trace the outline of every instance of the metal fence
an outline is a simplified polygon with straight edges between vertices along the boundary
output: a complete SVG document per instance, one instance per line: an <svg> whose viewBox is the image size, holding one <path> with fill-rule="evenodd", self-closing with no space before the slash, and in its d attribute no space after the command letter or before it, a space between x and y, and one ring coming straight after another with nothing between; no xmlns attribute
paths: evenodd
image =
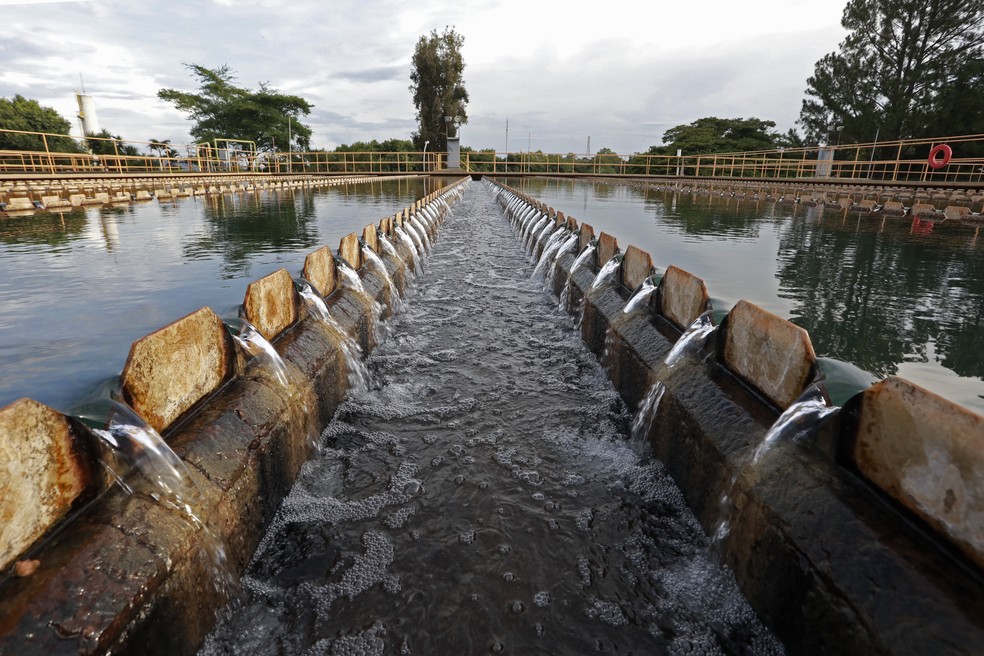
<svg viewBox="0 0 984 656"><path fill-rule="evenodd" d="M693 155L552 154L537 152L462 151L461 162L465 171L492 174L597 175L777 179L823 179L893 183L984 184L984 135L966 135L930 139L895 141L748 152ZM184 152L169 144L89 137L85 139L43 133L0 130L4 142L31 142L32 150L0 150L0 174L33 174L104 173L127 174L221 173L324 174L423 173L444 170L447 159L444 152L290 152L258 150L251 141L222 140L180 147Z"/></svg>

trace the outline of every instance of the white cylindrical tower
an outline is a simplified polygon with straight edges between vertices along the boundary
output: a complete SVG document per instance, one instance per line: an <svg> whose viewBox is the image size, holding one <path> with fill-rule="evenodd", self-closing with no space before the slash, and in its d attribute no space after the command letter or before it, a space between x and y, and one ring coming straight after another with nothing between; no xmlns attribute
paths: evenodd
<svg viewBox="0 0 984 656"><path fill-rule="evenodd" d="M96 114L94 100L92 96L76 93L79 110L78 117L80 121L81 128L84 135L100 133L100 129Z"/></svg>

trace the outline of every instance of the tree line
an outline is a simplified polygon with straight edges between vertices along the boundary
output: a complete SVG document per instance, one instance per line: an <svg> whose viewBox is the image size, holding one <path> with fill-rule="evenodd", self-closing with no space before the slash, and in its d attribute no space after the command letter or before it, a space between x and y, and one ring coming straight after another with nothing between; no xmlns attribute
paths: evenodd
<svg viewBox="0 0 984 656"><path fill-rule="evenodd" d="M666 130L660 143L635 156L662 155L759 151L837 143L847 144L965 134L984 134L984 0L848 0L840 22L848 33L837 49L816 62L813 75L808 78L796 129L778 133L774 120L704 117ZM226 65L213 69L194 64L187 66L199 90L162 89L157 94L193 121L189 133L200 143L221 139L233 144L252 143L258 153L311 152L312 129L303 122L313 106L301 96L281 93L264 82L255 90L236 85L234 72ZM448 136L467 121L468 94L464 82L463 36L450 28L420 36L411 58L410 81L418 128L408 139L375 140L339 146L332 153L365 152L395 153L446 150ZM107 130L87 137L84 145L68 137L70 124L53 110L18 95L11 99L0 98L0 128L65 135L46 144L34 135L0 133L0 150L44 150L137 156L137 148ZM168 140L150 140L147 146L153 156L177 157ZM474 163L492 157L490 149L466 150ZM613 154L602 149L595 159Z"/></svg>

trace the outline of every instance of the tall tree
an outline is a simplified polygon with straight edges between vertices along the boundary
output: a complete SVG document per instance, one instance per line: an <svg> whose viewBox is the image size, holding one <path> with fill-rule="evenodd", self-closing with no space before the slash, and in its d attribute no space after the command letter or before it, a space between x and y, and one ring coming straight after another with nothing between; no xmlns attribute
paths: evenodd
<svg viewBox="0 0 984 656"><path fill-rule="evenodd" d="M809 77L799 120L809 143L827 142L836 125L843 125L843 142L870 142L879 134L880 138L897 139L933 136L932 131L943 129L938 115L949 110L951 122L944 129L952 134L964 132L979 122L979 103L965 108L951 104L954 84L962 84L969 100L984 93L978 68L975 76L974 62L980 62L984 56L984 0L850 0L845 8L841 23L849 33L836 52L830 53L817 62L813 76Z"/></svg>
<svg viewBox="0 0 984 656"><path fill-rule="evenodd" d="M199 93L193 93L164 88L158 92L158 97L175 105L178 110L187 113L195 123L189 133L200 142L210 142L217 138L255 142L259 151L294 149L304 151L310 148L311 129L298 120L298 115L309 115L312 105L299 96L280 94L266 83L260 83L258 91L234 86L235 76L226 64L214 70L193 64L187 66L200 83Z"/></svg>
<svg viewBox="0 0 984 656"><path fill-rule="evenodd" d="M785 143L779 143L785 139L774 132L775 122L753 118L722 119L715 117L703 117L689 124L675 126L664 133L662 140L665 146L650 148L650 154L674 154L678 148L688 155L696 154L770 150Z"/></svg>
<svg viewBox="0 0 984 656"><path fill-rule="evenodd" d="M418 131L411 136L416 147L421 150L426 142L430 142L431 151L441 151L447 148L447 134L453 136L454 124L467 124L467 114L465 108L469 99L463 80L464 61L460 51L465 38L447 26L442 34L433 29L429 35L419 37L412 59L411 74L413 101L417 111ZM454 120L449 126L445 117L450 117Z"/></svg>
<svg viewBox="0 0 984 656"><path fill-rule="evenodd" d="M45 137L35 134L20 134L9 132L0 132L0 150L45 151L46 144L49 151L62 152L82 152L81 148L75 140L67 136L71 128L71 123L56 112L53 108L41 106L37 100L27 99L18 94L11 99L0 98L0 129L26 132L45 133L51 135L66 135L62 137Z"/></svg>

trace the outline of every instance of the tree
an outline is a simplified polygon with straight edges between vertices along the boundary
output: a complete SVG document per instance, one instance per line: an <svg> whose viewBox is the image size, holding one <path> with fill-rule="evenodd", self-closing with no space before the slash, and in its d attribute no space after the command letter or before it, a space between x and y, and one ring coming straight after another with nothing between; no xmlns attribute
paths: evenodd
<svg viewBox="0 0 984 656"><path fill-rule="evenodd" d="M125 143L122 137L118 135L112 135L107 129L103 129L100 133L90 133L86 135L86 142L89 149L94 155L110 155L133 156L139 155L139 151L135 146Z"/></svg>
<svg viewBox="0 0 984 656"><path fill-rule="evenodd" d="M175 105L178 110L187 113L195 123L189 133L199 142L211 142L216 139L250 141L255 143L258 151L289 150L307 151L310 147L311 129L298 120L299 115L309 115L312 105L299 96L280 94L265 83L260 83L258 92L233 85L235 77L226 64L214 70L193 64L187 66L200 83L200 93L192 93L171 89L163 89L158 92L158 97Z"/></svg>
<svg viewBox="0 0 984 656"><path fill-rule="evenodd" d="M666 131L662 138L665 147L651 147L649 154L675 154L677 149L681 150L687 155L766 150L774 149L784 137L774 132L775 122L753 118L722 119L715 117L704 117L686 125L678 125Z"/></svg>
<svg viewBox="0 0 984 656"><path fill-rule="evenodd" d="M979 66L984 54L984 0L849 0L840 23L849 33L836 52L829 53L816 63L814 74L807 81L807 88L798 123L804 128L807 143L828 142L833 126L842 125L841 142L871 142L877 134L886 139L901 139L933 136L933 129L956 135L971 130L980 120L980 97L984 90ZM953 103L952 89L963 84L961 92L970 103ZM939 115L950 111L950 122L942 126Z"/></svg>
<svg viewBox="0 0 984 656"><path fill-rule="evenodd" d="M453 136L454 124L467 124L467 115L465 109L469 99L462 76L465 65L461 53L464 37L447 27L442 34L433 29L429 36L421 36L416 45L412 60L411 74L413 101L417 111L418 131L411 136L416 148L423 149L425 142L430 142L431 151L442 151L447 149L447 133ZM445 117L453 118L449 133Z"/></svg>
<svg viewBox="0 0 984 656"><path fill-rule="evenodd" d="M151 139L148 145L148 149L159 157L168 158L175 158L179 156L179 153L172 147L169 139L159 140Z"/></svg>
<svg viewBox="0 0 984 656"><path fill-rule="evenodd" d="M0 150L46 151L63 152L82 152L81 148L75 140L67 136L71 128L71 123L50 107L42 107L37 100L29 100L18 94L12 99L0 98L0 129L27 132L45 133L51 135L66 135L62 137L44 137L34 134L20 134L8 132L0 132Z"/></svg>

